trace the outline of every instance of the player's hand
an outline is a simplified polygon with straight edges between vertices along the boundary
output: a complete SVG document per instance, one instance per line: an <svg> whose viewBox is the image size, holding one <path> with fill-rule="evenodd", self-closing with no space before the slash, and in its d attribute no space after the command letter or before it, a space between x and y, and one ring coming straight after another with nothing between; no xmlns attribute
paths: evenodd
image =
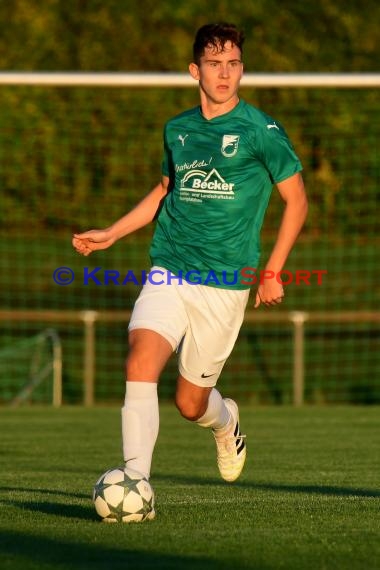
<svg viewBox="0 0 380 570"><path fill-rule="evenodd" d="M109 230L92 230L78 234L74 234L72 240L72 244L76 251L82 255L86 256L90 255L94 251L101 250L105 249L109 247L116 241L114 236L112 236Z"/></svg>
<svg viewBox="0 0 380 570"><path fill-rule="evenodd" d="M257 290L254 308L258 308L262 302L265 306L274 306L282 302L282 300L284 297L284 290L281 284L276 281L278 280L271 278L273 279L265 279L263 284L262 282Z"/></svg>

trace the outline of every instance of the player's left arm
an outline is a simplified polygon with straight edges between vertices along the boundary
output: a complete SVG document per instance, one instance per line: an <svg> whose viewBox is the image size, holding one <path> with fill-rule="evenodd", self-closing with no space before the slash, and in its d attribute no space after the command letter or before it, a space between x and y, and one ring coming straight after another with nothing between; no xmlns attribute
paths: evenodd
<svg viewBox="0 0 380 570"><path fill-rule="evenodd" d="M270 256L266 264L265 269L266 273L262 274L264 278L257 291L255 302L255 309L262 303L268 306L275 305L281 302L284 295L283 287L275 277L283 268L302 227L306 219L308 207L308 202L301 173L297 173L281 182L277 183L278 190L285 204L284 210L276 241Z"/></svg>

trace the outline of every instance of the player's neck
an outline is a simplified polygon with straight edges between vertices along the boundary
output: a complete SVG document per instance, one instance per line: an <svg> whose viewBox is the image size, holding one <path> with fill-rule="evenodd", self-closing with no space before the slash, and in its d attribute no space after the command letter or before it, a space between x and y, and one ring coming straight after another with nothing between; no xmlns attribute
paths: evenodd
<svg viewBox="0 0 380 570"><path fill-rule="evenodd" d="M202 115L208 120L209 120L227 113L234 109L239 103L239 98L237 94L226 102L220 103L216 102L209 99L205 97L201 97L201 107Z"/></svg>

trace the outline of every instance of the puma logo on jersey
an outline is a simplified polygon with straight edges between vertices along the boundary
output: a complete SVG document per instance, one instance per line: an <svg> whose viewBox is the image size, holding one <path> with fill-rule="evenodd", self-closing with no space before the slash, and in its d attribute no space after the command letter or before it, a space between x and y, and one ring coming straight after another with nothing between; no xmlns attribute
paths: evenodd
<svg viewBox="0 0 380 570"><path fill-rule="evenodd" d="M279 128L276 124L275 121L273 124L269 124L267 125L267 129L277 128L275 129L279 130Z"/></svg>
<svg viewBox="0 0 380 570"><path fill-rule="evenodd" d="M186 134L187 135L183 136L181 134L179 135L178 136L178 140L180 140L182 144L183 148L185 144L185 139L190 135Z"/></svg>

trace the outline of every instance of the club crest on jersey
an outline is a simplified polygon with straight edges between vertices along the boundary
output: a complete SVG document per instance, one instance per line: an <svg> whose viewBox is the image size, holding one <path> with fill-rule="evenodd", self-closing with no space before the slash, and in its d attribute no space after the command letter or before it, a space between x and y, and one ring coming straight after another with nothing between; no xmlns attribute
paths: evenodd
<svg viewBox="0 0 380 570"><path fill-rule="evenodd" d="M239 135L233 135L229 134L229 135L225 134L227 135L224 135L222 141L221 152L225 157L229 158L235 156L238 150L239 141L240 137Z"/></svg>

